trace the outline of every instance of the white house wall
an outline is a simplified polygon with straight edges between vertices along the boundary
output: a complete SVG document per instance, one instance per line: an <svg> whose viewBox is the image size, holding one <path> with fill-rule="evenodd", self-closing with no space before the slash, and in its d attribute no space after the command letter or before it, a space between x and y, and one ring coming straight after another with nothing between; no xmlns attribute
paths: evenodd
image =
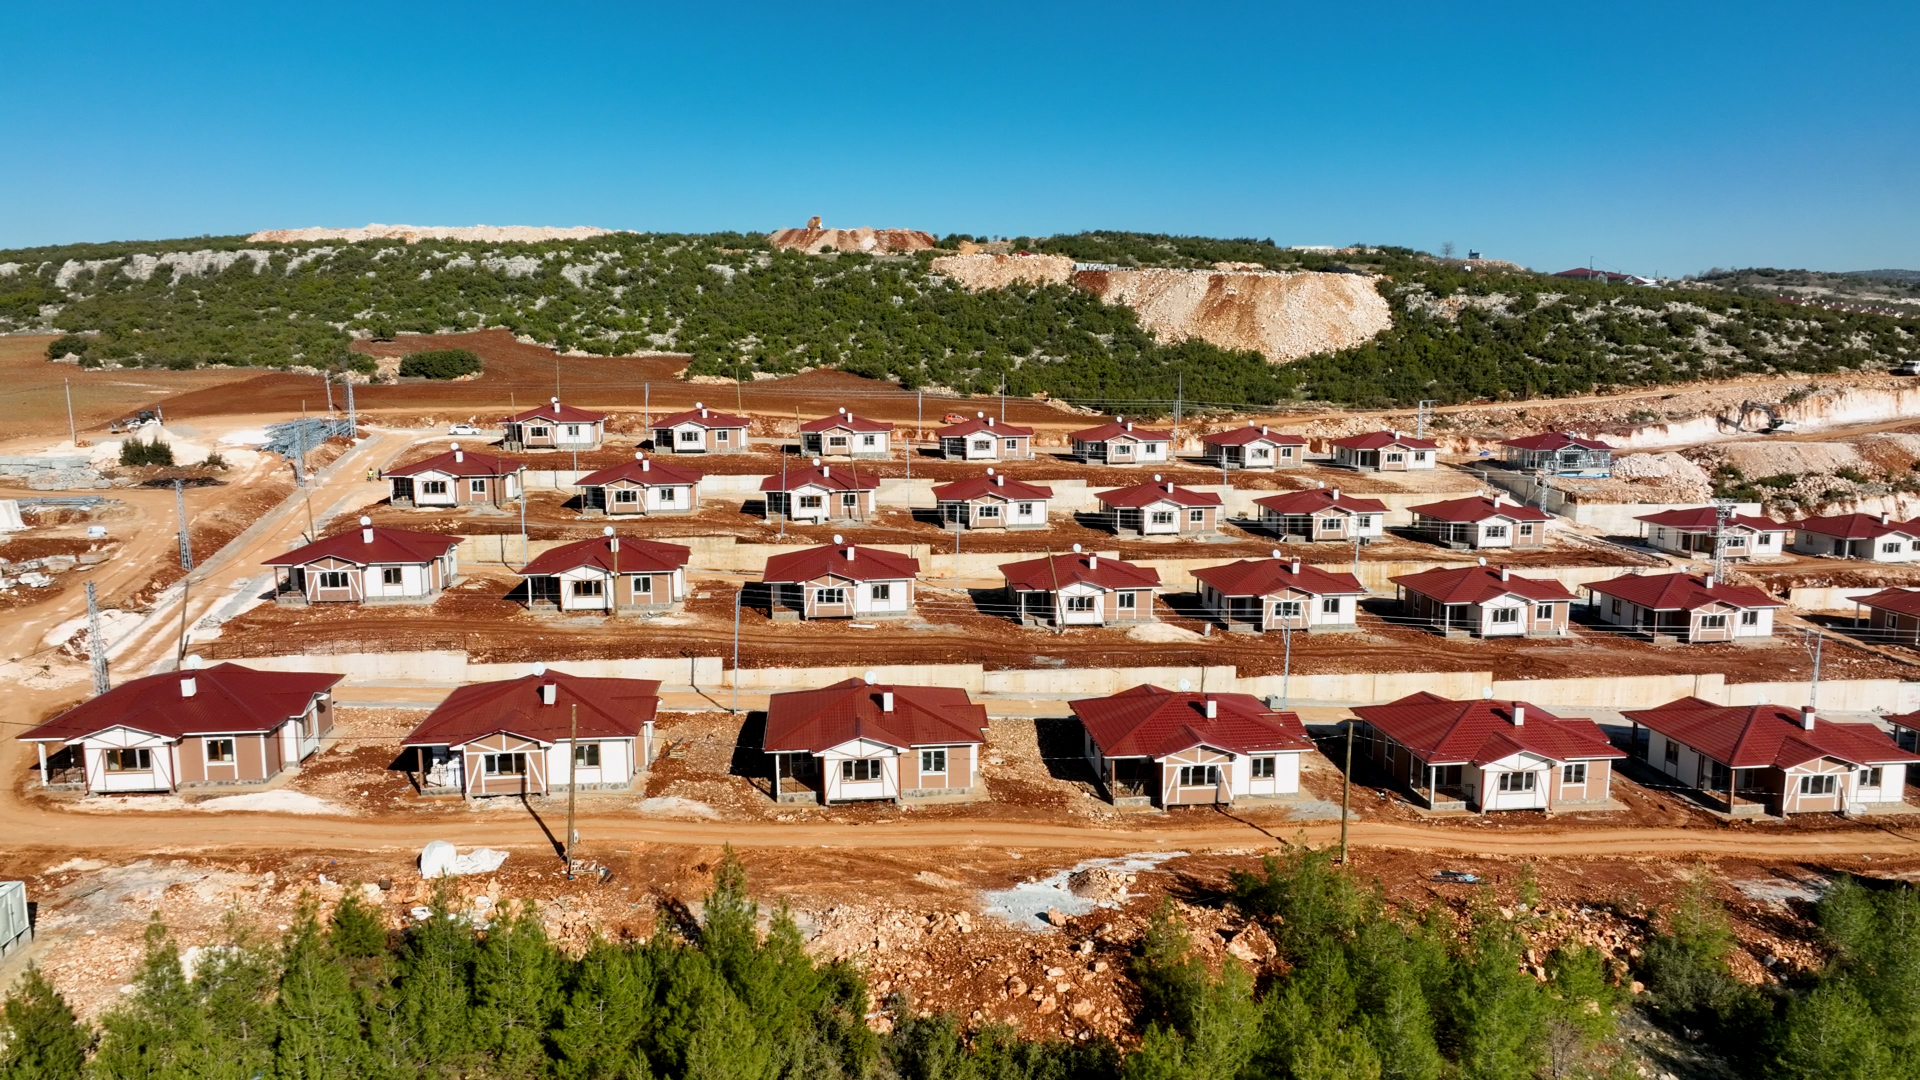
<svg viewBox="0 0 1920 1080"><path fill-rule="evenodd" d="M1531 611L1531 604L1511 595L1504 595L1481 603L1477 608L1480 614L1480 633L1483 637L1506 636L1523 636L1527 633ZM1494 622L1495 610L1510 610L1517 609L1516 622Z"/></svg>
<svg viewBox="0 0 1920 1080"><path fill-rule="evenodd" d="M123 728L112 728L81 742L89 791L104 793L173 790L178 772L173 743L159 737ZM151 769L143 771L108 772L105 767L105 750L124 748L150 750Z"/></svg>
<svg viewBox="0 0 1920 1080"><path fill-rule="evenodd" d="M1521 753L1488 764L1476 770L1470 767L1462 772L1478 772L1477 785L1482 793L1480 800L1481 809L1487 811L1531 809L1543 809L1548 806L1553 771L1559 764L1533 754ZM1499 790L1499 778L1502 773L1535 773L1534 790L1503 792Z"/></svg>
<svg viewBox="0 0 1920 1080"><path fill-rule="evenodd" d="M379 565L368 566L364 572L364 595L368 598L387 598L425 596L429 591L425 564L400 564L401 582L397 585L383 584L384 572L390 567Z"/></svg>
<svg viewBox="0 0 1920 1080"><path fill-rule="evenodd" d="M600 748L601 764L597 767L578 766L574 768L574 781L581 786L598 785L625 785L633 779L631 740L619 739L581 739L582 744L597 743ZM568 782L572 743L562 738L547 750L547 767L545 775L551 788L563 788Z"/></svg>
<svg viewBox="0 0 1920 1080"><path fill-rule="evenodd" d="M899 789L898 748L865 740L855 740L829 749L819 754L824 796L828 802L898 798ZM841 761L875 759L881 763L882 775L878 781L847 782L841 778Z"/></svg>

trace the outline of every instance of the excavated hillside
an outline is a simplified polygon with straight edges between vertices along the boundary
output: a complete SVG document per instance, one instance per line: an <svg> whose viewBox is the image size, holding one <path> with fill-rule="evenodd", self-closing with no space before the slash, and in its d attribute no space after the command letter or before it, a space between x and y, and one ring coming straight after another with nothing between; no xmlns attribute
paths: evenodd
<svg viewBox="0 0 1920 1080"><path fill-rule="evenodd" d="M341 229L319 227L260 231L247 236L249 242L274 243L303 243L336 240L350 242L395 239L411 244L424 240L531 243L559 240L583 240L612 234L612 230L586 226L564 227L514 226L428 227L401 225L370 224L364 227Z"/></svg>
<svg viewBox="0 0 1920 1080"><path fill-rule="evenodd" d="M775 248L817 253L825 246L835 252L880 254L907 253L934 248L936 241L932 235L923 231L904 229L875 229L863 227L849 229L823 228L819 216L810 219L806 227L779 230L767 236L768 243Z"/></svg>
<svg viewBox="0 0 1920 1080"><path fill-rule="evenodd" d="M1015 284L1028 285L1070 284L1073 276L1073 260L1067 256L977 253L943 256L932 260L931 270L952 280L971 292L1004 288Z"/></svg>
<svg viewBox="0 0 1920 1080"><path fill-rule="evenodd" d="M1072 275L1072 283L1110 302L1134 308L1141 324L1163 342L1198 338L1225 349L1254 350L1276 363L1354 347L1391 328L1390 306L1377 290L1375 275L1311 272L1234 272L1164 269L1084 270Z"/></svg>

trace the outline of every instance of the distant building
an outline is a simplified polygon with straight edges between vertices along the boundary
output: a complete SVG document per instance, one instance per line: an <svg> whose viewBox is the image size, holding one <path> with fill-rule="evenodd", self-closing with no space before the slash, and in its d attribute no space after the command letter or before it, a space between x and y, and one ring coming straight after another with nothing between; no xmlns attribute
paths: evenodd
<svg viewBox="0 0 1920 1080"><path fill-rule="evenodd" d="M555 396L547 405L517 413L503 418L504 432L503 447L509 450L596 450L602 443L607 415L561 404Z"/></svg>
<svg viewBox="0 0 1920 1080"><path fill-rule="evenodd" d="M1771 638L1774 612L1786 605L1757 588L1717 582L1711 574L1700 576L1676 573L1655 575L1630 574L1587 585L1596 617L1609 625L1628 627L1653 636L1667 636L1690 644Z"/></svg>
<svg viewBox="0 0 1920 1080"><path fill-rule="evenodd" d="M1503 493L1492 497L1475 496L1414 506L1408 509L1414 518L1414 529L1436 543L1452 547L1474 549L1534 549L1544 547L1550 515L1539 509L1510 501Z"/></svg>
<svg viewBox="0 0 1920 1080"><path fill-rule="evenodd" d="M883 459L890 457L893 424L859 417L842 408L835 415L807 422L799 428L802 454L826 458Z"/></svg>
<svg viewBox="0 0 1920 1080"><path fill-rule="evenodd" d="M334 534L265 561L275 572L274 598L277 602L301 604L340 602L417 602L431 599L457 580L460 537L371 526L371 518L361 517L359 530Z"/></svg>
<svg viewBox="0 0 1920 1080"><path fill-rule="evenodd" d="M766 513L770 516L782 516L791 521L815 523L834 521L856 523L870 520L878 511L877 500L878 476L871 473L862 477L856 468L843 467L836 473L832 465L816 464L809 468L795 469L769 475L760 485L766 501Z"/></svg>
<svg viewBox="0 0 1920 1080"><path fill-rule="evenodd" d="M1013 425L997 425L993 417L979 417L939 429L934 433L941 455L948 460L982 461L1029 460L1034 457L1033 445L1034 429Z"/></svg>
<svg viewBox="0 0 1920 1080"><path fill-rule="evenodd" d="M769 697L763 748L771 760L774 799L778 802L818 800L822 804L882 800L902 803L975 794L984 789L979 760L987 723L986 710L960 688L873 684L857 678L825 687L776 693Z"/></svg>
<svg viewBox="0 0 1920 1080"><path fill-rule="evenodd" d="M1680 555L1712 558L1717 546L1725 559L1743 559L1755 556L1777 556L1783 553L1788 526L1760 517L1730 513L1723 531L1715 506L1670 510L1637 517L1649 546Z"/></svg>
<svg viewBox="0 0 1920 1080"><path fill-rule="evenodd" d="M590 473L574 483L581 492L581 510L588 515L602 514L609 517L691 513L698 509L698 487L702 474L696 470L664 462L656 463L637 451L634 460Z"/></svg>
<svg viewBox="0 0 1920 1080"><path fill-rule="evenodd" d="M1362 720L1367 752L1373 762L1435 809L1473 809L1481 812L1604 805L1610 799L1611 763L1628 755L1614 748L1592 719L1562 718L1527 702L1507 700L1450 700L1424 691L1381 705L1355 707L1352 711Z"/></svg>
<svg viewBox="0 0 1920 1080"><path fill-rule="evenodd" d="M1220 495L1180 488L1156 474L1152 483L1096 493L1101 511L1116 533L1131 533L1143 536L1160 535L1190 536L1216 533L1223 504Z"/></svg>
<svg viewBox="0 0 1920 1080"><path fill-rule="evenodd" d="M1256 426L1250 421L1248 426L1207 434L1202 437L1203 459L1207 464L1228 469L1271 469L1297 466L1303 464L1307 442L1304 437L1271 431L1267 426Z"/></svg>
<svg viewBox="0 0 1920 1080"><path fill-rule="evenodd" d="M564 612L597 611L611 613L667 610L686 595L685 570L691 550L684 546L613 535L610 525L605 536L562 545L537 556L518 572L524 579L529 609Z"/></svg>
<svg viewBox="0 0 1920 1080"><path fill-rule="evenodd" d="M1392 578L1400 591L1400 605L1411 617L1446 635L1462 630L1479 637L1530 636L1566 636L1572 603L1579 598L1555 580L1514 576L1507 567L1492 568L1485 565L1442 568Z"/></svg>
<svg viewBox="0 0 1920 1080"><path fill-rule="evenodd" d="M515 460L491 454L464 451L459 443L453 443L447 452L383 471L381 475L390 485L389 503L394 506L424 508L487 505L498 506L520 497L525 466Z"/></svg>
<svg viewBox="0 0 1920 1080"><path fill-rule="evenodd" d="M1344 542L1359 539L1373 539L1384 535L1385 504L1378 500L1344 496L1339 487L1309 489L1256 499L1262 527L1284 540Z"/></svg>
<svg viewBox="0 0 1920 1080"><path fill-rule="evenodd" d="M986 475L935 487L933 493L942 524L952 528L1017 530L1046 528L1048 524L1048 505L1053 495L1052 488L1011 479L989 468Z"/></svg>
<svg viewBox="0 0 1920 1080"><path fill-rule="evenodd" d="M921 567L918 560L908 554L844 544L841 537L835 535L833 544L774 556L767 560L762 580L770 587L773 619L790 619L903 617L911 614L914 603L914 584Z"/></svg>
<svg viewBox="0 0 1920 1080"><path fill-rule="evenodd" d="M1025 625L1078 626L1107 626L1154 621L1153 598L1161 583L1158 570L1077 550L1072 553L1006 564L1000 566L1014 617Z"/></svg>
<svg viewBox="0 0 1920 1080"><path fill-rule="evenodd" d="M1798 553L1886 563L1910 562L1920 558L1920 521L1893 521L1889 514L1874 515L1856 513L1802 519L1786 524L1795 534L1791 549Z"/></svg>
<svg viewBox="0 0 1920 1080"><path fill-rule="evenodd" d="M659 681L618 678L590 678L564 674L536 664L534 673L517 679L467 685L457 688L402 741L402 763L412 765L421 794L457 794L468 798L486 796L542 796L571 787L584 790L625 790L647 766L658 705Z"/></svg>
<svg viewBox="0 0 1920 1080"><path fill-rule="evenodd" d="M1606 478L1611 476L1613 448L1605 443L1560 432L1547 432L1502 442L1504 460L1514 468L1532 473L1545 470L1549 475L1580 478Z"/></svg>
<svg viewBox="0 0 1920 1080"><path fill-rule="evenodd" d="M1276 552L1273 559L1248 560L1192 570L1202 607L1229 631L1303 630L1317 632L1357 629L1358 603L1368 592L1353 575L1304 565L1298 558L1283 561Z"/></svg>
<svg viewBox="0 0 1920 1080"><path fill-rule="evenodd" d="M1170 432L1135 428L1133 422L1121 420L1074 432L1070 437L1074 457L1084 462L1113 465L1164 464L1172 458L1172 437Z"/></svg>
<svg viewBox="0 0 1920 1080"><path fill-rule="evenodd" d="M1257 697L1241 693L1199 693L1142 685L1109 697L1076 700L1070 704L1084 728L1086 757L1114 804L1152 804L1163 808L1187 805L1230 805L1241 799L1283 797L1299 792L1300 758L1314 748L1297 714L1270 708Z"/></svg>
<svg viewBox="0 0 1920 1080"><path fill-rule="evenodd" d="M1336 440L1332 444L1335 465L1369 471L1433 470L1437 463L1438 444L1430 440L1405 435L1392 431L1380 431Z"/></svg>
<svg viewBox="0 0 1920 1080"><path fill-rule="evenodd" d="M1556 273L1552 276L1577 280L1593 281L1614 284L1626 284L1644 286L1651 286L1658 283L1653 279L1626 274L1599 270L1592 268L1574 268Z"/></svg>
<svg viewBox="0 0 1920 1080"><path fill-rule="evenodd" d="M689 454L719 454L743 452L749 449L749 432L751 421L747 418L707 409L703 403L697 403L694 409L657 418L653 422L653 448L656 453Z"/></svg>

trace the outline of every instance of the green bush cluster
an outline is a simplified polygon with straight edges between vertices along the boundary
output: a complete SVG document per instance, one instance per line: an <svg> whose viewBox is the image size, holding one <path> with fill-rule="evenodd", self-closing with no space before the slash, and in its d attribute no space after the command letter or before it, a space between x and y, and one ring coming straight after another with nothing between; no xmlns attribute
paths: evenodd
<svg viewBox="0 0 1920 1080"><path fill-rule="evenodd" d="M466 349L447 349L417 352L403 356L399 368L400 377L447 380L478 373L482 370L482 361L477 355Z"/></svg>
<svg viewBox="0 0 1920 1080"><path fill-rule="evenodd" d="M136 436L129 437L120 445L119 462L122 466L173 466L175 462L174 454L169 443L161 439L157 433L144 442Z"/></svg>

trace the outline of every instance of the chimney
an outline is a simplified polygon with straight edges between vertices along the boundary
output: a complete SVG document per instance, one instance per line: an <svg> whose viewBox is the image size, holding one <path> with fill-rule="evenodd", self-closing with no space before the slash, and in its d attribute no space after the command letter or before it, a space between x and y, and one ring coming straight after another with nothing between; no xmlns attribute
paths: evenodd
<svg viewBox="0 0 1920 1080"><path fill-rule="evenodd" d="M650 459L641 458L640 465L642 472L650 472Z"/></svg>
<svg viewBox="0 0 1920 1080"><path fill-rule="evenodd" d="M451 444L451 448L455 462L459 463L464 461L464 453L459 443L456 442Z"/></svg>
<svg viewBox="0 0 1920 1080"><path fill-rule="evenodd" d="M363 544L372 544L374 537L371 518L367 516L361 516L358 523L362 526L361 533Z"/></svg>
<svg viewBox="0 0 1920 1080"><path fill-rule="evenodd" d="M1504 564L1500 566L1500 581L1505 582L1510 580L1510 567Z"/></svg>
<svg viewBox="0 0 1920 1080"><path fill-rule="evenodd" d="M700 410L700 415L702 419L708 418L708 410L703 407Z"/></svg>
<svg viewBox="0 0 1920 1080"><path fill-rule="evenodd" d="M179 684L181 698L191 698L197 695L197 672L201 665L201 659L197 654L187 656L183 662L183 668L187 673L181 678Z"/></svg>
<svg viewBox="0 0 1920 1080"><path fill-rule="evenodd" d="M1341 498L1341 489L1337 487L1331 488L1331 499L1336 502Z"/></svg>
<svg viewBox="0 0 1920 1080"><path fill-rule="evenodd" d="M1291 567L1291 574L1298 576L1301 573L1302 565L1300 558L1296 557L1292 560Z"/></svg>
<svg viewBox="0 0 1920 1080"><path fill-rule="evenodd" d="M1205 714L1208 719L1217 719L1218 715L1218 703L1215 698L1209 697L1205 699Z"/></svg>
<svg viewBox="0 0 1920 1080"><path fill-rule="evenodd" d="M1133 430L1133 422L1126 422L1123 429L1129 432Z"/></svg>
<svg viewBox="0 0 1920 1080"><path fill-rule="evenodd" d="M823 478L830 477L830 465L821 465L821 474Z"/></svg>
<svg viewBox="0 0 1920 1080"><path fill-rule="evenodd" d="M848 545L845 550L846 559L850 562L856 560L856 546Z"/></svg>
<svg viewBox="0 0 1920 1080"><path fill-rule="evenodd" d="M895 698L893 691L884 691L881 696L881 707L883 712L890 713L894 712Z"/></svg>
<svg viewBox="0 0 1920 1080"><path fill-rule="evenodd" d="M1525 705L1518 703L1514 703L1511 708L1512 725L1516 727L1520 727L1524 726L1525 720Z"/></svg>
<svg viewBox="0 0 1920 1080"><path fill-rule="evenodd" d="M1265 424L1260 427L1261 436L1267 436L1269 433L1269 429Z"/></svg>
<svg viewBox="0 0 1920 1080"><path fill-rule="evenodd" d="M1815 708L1809 704L1801 708L1801 728L1806 731L1814 730L1816 717Z"/></svg>
<svg viewBox="0 0 1920 1080"><path fill-rule="evenodd" d="M994 477L996 486L1004 486L1005 480L1004 475L997 475Z"/></svg>
<svg viewBox="0 0 1920 1080"><path fill-rule="evenodd" d="M1879 516L1879 520L1880 524L1885 525L1890 524L1891 517L1890 513L1883 511Z"/></svg>
<svg viewBox="0 0 1920 1080"><path fill-rule="evenodd" d="M542 682L540 689L542 704L548 706L556 705L557 695L557 684L553 682Z"/></svg>
<svg viewBox="0 0 1920 1080"><path fill-rule="evenodd" d="M1711 590L1716 584L1714 575L1710 570L1702 577L1703 583L1705 588Z"/></svg>
<svg viewBox="0 0 1920 1080"><path fill-rule="evenodd" d="M989 428L994 427L994 418L990 417L986 417L986 423Z"/></svg>
<svg viewBox="0 0 1920 1080"><path fill-rule="evenodd" d="M557 408L560 402L559 396L552 396L550 399L550 404Z"/></svg>
<svg viewBox="0 0 1920 1080"><path fill-rule="evenodd" d="M1087 557L1087 566L1089 570L1097 568L1097 554L1089 554Z"/></svg>
<svg viewBox="0 0 1920 1080"><path fill-rule="evenodd" d="M1173 482L1169 481L1165 484L1166 491L1170 494L1174 492L1175 486Z"/></svg>

